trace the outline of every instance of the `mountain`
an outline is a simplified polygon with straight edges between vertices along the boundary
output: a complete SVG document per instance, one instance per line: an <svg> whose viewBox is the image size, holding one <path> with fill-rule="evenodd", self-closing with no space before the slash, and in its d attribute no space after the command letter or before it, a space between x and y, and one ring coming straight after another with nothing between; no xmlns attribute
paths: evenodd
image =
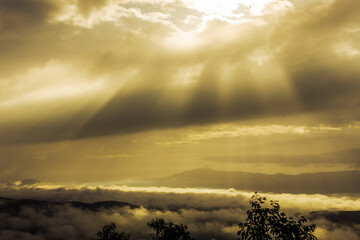
<svg viewBox="0 0 360 240"><path fill-rule="evenodd" d="M128 207L132 209L137 208L140 206L124 202L116 201L104 201L92 203L76 202L78 201L70 202L59 202L47 201L28 199L18 199L4 198L0 198L0 212L13 213L17 213L25 207L27 207L39 210L39 209L46 210L52 210L56 207L62 207L69 206L80 209L84 210L95 211L93 212L101 211L107 209L112 209L117 208Z"/></svg>
<svg viewBox="0 0 360 240"><path fill-rule="evenodd" d="M204 168L186 171L168 177L149 180L146 184L150 185L172 187L187 187L210 188L234 188L240 190L256 191L280 193L306 193L310 194L317 193L327 194L338 193L360 193L360 185L354 183L360 182L360 171L321 172L313 173L306 173L295 175L275 174L252 173L237 171L221 171Z"/></svg>
<svg viewBox="0 0 360 240"><path fill-rule="evenodd" d="M328 220L329 221L338 225L341 225L353 227L355 225L360 223L360 211L313 211L315 212L311 212L311 216L309 220L311 221L315 219L318 219L323 218ZM360 235L360 229L357 229L357 231Z"/></svg>

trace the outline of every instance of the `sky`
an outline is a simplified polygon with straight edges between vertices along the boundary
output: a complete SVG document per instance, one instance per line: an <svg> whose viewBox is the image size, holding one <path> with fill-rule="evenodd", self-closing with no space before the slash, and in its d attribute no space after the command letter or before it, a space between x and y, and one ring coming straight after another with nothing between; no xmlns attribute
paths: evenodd
<svg viewBox="0 0 360 240"><path fill-rule="evenodd" d="M359 114L360 58L359 41L360 31L357 1L228 1L224 3L217 1L100 1L9 1L1 0L0 111L1 177L5 179L34 178L44 180L92 181L115 180L138 177L164 176L190 169L207 167L216 169L271 173L295 173L359 169Z"/></svg>
<svg viewBox="0 0 360 240"><path fill-rule="evenodd" d="M360 94L360 2L353 0L323 0L319 1L299 0L231 0L227 1L175 0L134 0L130 1L100 0L16 0L0 0L0 179L12 181L30 178L45 181L72 183L118 181L140 178L164 177L187 170L202 168L250 172L296 174L312 172L359 170Z"/></svg>
<svg viewBox="0 0 360 240"><path fill-rule="evenodd" d="M310 218L313 211L360 211L360 77L360 0L72 0L0 0L0 197L27 198L50 201L81 201L88 202L114 200L138 204L140 209L124 209L94 214L67 206L56 210L54 217L30 208L23 208L17 217L3 211L0 221L0 239L78 239L92 236L101 225L113 221L134 234L143 234L146 230L136 232L134 226L146 226L146 221L157 216L164 216L178 223L186 223L198 239L235 239L239 220L245 217L249 197L258 189L270 199L280 200L280 204L291 214L304 214ZM359 224L342 225L320 214L314 220L318 226L316 234L320 239L360 239ZM38 228L43 230L34 235L31 231Z"/></svg>

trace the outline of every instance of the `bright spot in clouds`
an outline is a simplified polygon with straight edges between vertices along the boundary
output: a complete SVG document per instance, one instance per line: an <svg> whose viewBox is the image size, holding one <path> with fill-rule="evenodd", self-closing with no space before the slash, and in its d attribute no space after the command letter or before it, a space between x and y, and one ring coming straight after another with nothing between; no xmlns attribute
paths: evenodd
<svg viewBox="0 0 360 240"><path fill-rule="evenodd" d="M223 0L214 0L210 1L202 0L191 0L193 1L188 1L190 6L192 6L197 10L203 12L207 14L217 14L221 16L229 16L233 15L233 11L237 10L241 1L235 0L221 1Z"/></svg>

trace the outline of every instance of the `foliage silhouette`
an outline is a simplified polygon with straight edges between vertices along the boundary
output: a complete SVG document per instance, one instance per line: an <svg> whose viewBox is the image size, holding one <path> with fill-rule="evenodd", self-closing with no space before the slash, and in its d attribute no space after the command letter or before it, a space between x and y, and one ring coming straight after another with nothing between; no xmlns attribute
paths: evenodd
<svg viewBox="0 0 360 240"><path fill-rule="evenodd" d="M267 198L259 196L256 191L250 201L251 208L247 212L247 218L244 223L239 224L240 229L237 234L240 235L239 240L273 240L271 239L280 240L286 240L290 239L297 240L316 240L317 238L312 234L316 228L316 224L304 225L304 223L308 221L302 215L299 221L295 221L290 217L288 218L285 213L280 211L280 204L276 201L270 201L270 208L264 206Z"/></svg>
<svg viewBox="0 0 360 240"><path fill-rule="evenodd" d="M152 240L195 240L195 239L191 237L189 232L187 230L187 226L182 224L179 225L174 223L170 221L166 221L162 218L156 218L147 223L147 225L151 228L155 230L155 234L149 234L149 238Z"/></svg>
<svg viewBox="0 0 360 240"><path fill-rule="evenodd" d="M131 238L132 237L128 234L123 233L125 232L119 232L117 231L115 223L111 223L103 226L101 231L99 231L96 235L96 240L130 240Z"/></svg>

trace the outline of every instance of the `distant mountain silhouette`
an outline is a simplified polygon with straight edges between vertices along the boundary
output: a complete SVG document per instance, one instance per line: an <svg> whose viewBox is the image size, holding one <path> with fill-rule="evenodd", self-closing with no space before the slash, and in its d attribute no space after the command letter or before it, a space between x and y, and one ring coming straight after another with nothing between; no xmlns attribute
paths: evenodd
<svg viewBox="0 0 360 240"><path fill-rule="evenodd" d="M152 185L172 187L190 187L213 188L234 188L240 190L257 191L281 193L320 193L324 194L341 193L360 193L360 187L358 183L360 182L360 171L319 172L315 173L305 173L297 175L275 174L252 173L237 171L221 171L204 168L186 171L167 177L154 179L146 182L147 185Z"/></svg>
<svg viewBox="0 0 360 240"><path fill-rule="evenodd" d="M311 212L311 217L308 219L311 221L315 219L324 218L338 225L343 225L352 227L355 225L360 223L360 211L313 211L315 212ZM360 228L358 231L359 235L360 233Z"/></svg>
<svg viewBox="0 0 360 240"><path fill-rule="evenodd" d="M45 201L29 199L18 199L4 198L0 198L0 212L13 213L11 214L18 213L23 207L29 207L38 210L47 210L51 211L55 208L53 207L70 206L76 208L97 212L97 211L101 211L105 209L112 209L117 208L128 207L132 209L137 208L140 206L124 202L114 201L104 201L92 203L76 202L78 201L70 202L61 202Z"/></svg>

